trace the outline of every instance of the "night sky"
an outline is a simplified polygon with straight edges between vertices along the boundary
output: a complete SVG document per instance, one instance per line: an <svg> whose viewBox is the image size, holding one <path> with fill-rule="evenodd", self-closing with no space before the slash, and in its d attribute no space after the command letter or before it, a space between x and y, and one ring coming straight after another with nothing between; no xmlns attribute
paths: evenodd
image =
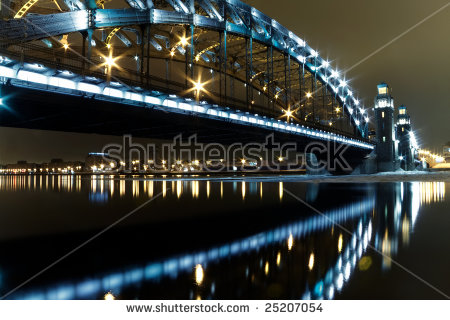
<svg viewBox="0 0 450 320"><path fill-rule="evenodd" d="M347 73L346 77L366 107L373 107L373 101L376 94L376 85L383 80L391 86L396 105L405 104L411 116L412 125L421 146L438 152L442 152L442 145L450 140L450 40L450 5L443 10L398 40ZM330 0L313 1L283 0L272 1L264 0L247 0L246 2L273 18L308 42L311 47L318 50L321 56L330 60L332 66L342 70L347 69L446 4L448 0L421 1L417 0L380 0L376 1L344 0L340 1ZM0 163L11 163L21 160L43 162L56 157L68 160L82 160L89 151L98 151L106 143L121 139L115 137L5 128L0 128Z"/></svg>

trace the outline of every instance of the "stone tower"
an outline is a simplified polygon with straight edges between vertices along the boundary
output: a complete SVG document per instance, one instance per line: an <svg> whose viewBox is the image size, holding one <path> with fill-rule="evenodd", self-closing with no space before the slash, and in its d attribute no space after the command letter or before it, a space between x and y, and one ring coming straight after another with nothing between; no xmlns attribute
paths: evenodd
<svg viewBox="0 0 450 320"><path fill-rule="evenodd" d="M376 132L376 139L377 143L376 148L377 162L378 172L394 171L398 168L396 135L394 121L394 101L391 95L391 90L386 83L380 83L377 87L377 95L375 99L375 105L374 109Z"/></svg>
<svg viewBox="0 0 450 320"><path fill-rule="evenodd" d="M414 157L413 146L411 140L411 136L412 134L411 129L410 116L408 115L406 106L403 105L399 107L399 111L397 121L397 138L399 142L398 146L399 160L401 168L405 170L414 170Z"/></svg>

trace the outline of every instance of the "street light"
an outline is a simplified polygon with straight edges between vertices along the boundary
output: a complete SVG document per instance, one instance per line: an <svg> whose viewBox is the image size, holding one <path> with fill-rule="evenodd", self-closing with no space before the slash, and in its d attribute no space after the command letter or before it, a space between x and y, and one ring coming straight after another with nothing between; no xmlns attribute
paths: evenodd
<svg viewBox="0 0 450 320"><path fill-rule="evenodd" d="M180 39L180 42L183 47L187 46L189 43L186 37L184 36L183 35Z"/></svg>

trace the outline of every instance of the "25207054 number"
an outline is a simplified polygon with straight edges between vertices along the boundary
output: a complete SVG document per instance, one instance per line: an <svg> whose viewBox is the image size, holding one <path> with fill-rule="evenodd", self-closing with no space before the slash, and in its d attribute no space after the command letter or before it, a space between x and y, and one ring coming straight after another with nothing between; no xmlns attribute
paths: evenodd
<svg viewBox="0 0 450 320"><path fill-rule="evenodd" d="M311 312L321 312L323 311L322 304L320 303L267 303L265 305L265 312L304 312L302 313Z"/></svg>

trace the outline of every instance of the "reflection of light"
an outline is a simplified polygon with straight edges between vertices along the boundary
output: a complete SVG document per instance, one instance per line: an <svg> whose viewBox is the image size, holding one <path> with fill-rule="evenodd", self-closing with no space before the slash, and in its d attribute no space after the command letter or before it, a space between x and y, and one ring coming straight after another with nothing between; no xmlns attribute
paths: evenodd
<svg viewBox="0 0 450 320"><path fill-rule="evenodd" d="M262 200L263 196L263 185L261 181L260 183L260 197Z"/></svg>
<svg viewBox="0 0 450 320"><path fill-rule="evenodd" d="M369 269L372 263L372 260L370 256L366 256L362 257L358 264L359 268L361 271L365 271Z"/></svg>
<svg viewBox="0 0 450 320"><path fill-rule="evenodd" d="M199 194L199 182L197 181L192 181L191 183L192 193L192 197L194 198L198 198Z"/></svg>
<svg viewBox="0 0 450 320"><path fill-rule="evenodd" d="M349 280L350 276L351 267L350 262L348 262L345 264L344 271L344 278L347 282Z"/></svg>
<svg viewBox="0 0 450 320"><path fill-rule="evenodd" d="M208 199L210 195L210 181L207 181L206 186L206 190L207 188L206 193Z"/></svg>
<svg viewBox="0 0 450 320"><path fill-rule="evenodd" d="M386 229L382 242L383 263L383 267L390 268L391 264L390 253L391 255L391 242L388 236L388 232L387 229Z"/></svg>
<svg viewBox="0 0 450 320"><path fill-rule="evenodd" d="M409 244L410 228L410 224L408 218L405 216L402 222L402 236L403 244L407 245Z"/></svg>
<svg viewBox="0 0 450 320"><path fill-rule="evenodd" d="M147 280L155 280L164 277L176 277L178 273L189 270L190 271L198 264L202 264L220 259L228 259L233 256L254 251L258 252L262 248L275 244L289 237L288 244L290 243L292 248L294 236L300 238L308 235L325 227L331 227L333 223L344 222L369 213L373 208L374 203L372 199L364 200L331 210L325 213L326 217L313 217L269 230L261 234L255 235L237 240L232 243L223 245L194 253L188 253L178 257L170 257L166 260L151 262L142 268L134 269L119 273L113 273L88 281L75 284L72 291L65 294L64 299L77 299L94 298L100 294L101 290L109 290L113 288L119 292L123 286L141 282L143 277ZM346 260L350 255L341 254L332 270L337 270L335 281L335 288L339 291L339 273L346 274L349 279L351 271L350 262L348 262L348 271L342 270L342 264L346 265ZM39 296L41 300L56 295L58 289L49 288L44 291L30 292L16 297L22 300ZM312 299L312 293L308 291L301 297L305 299ZM331 276L325 283L327 289L332 280ZM324 282L320 280L319 289L324 287ZM370 222L366 230L371 231ZM134 276L139 273L141 276ZM315 298L324 298L319 296Z"/></svg>
<svg viewBox="0 0 450 320"><path fill-rule="evenodd" d="M148 191L148 195L150 198L153 197L154 189L154 185L153 181L149 181L148 184L148 188L147 186Z"/></svg>
<svg viewBox="0 0 450 320"><path fill-rule="evenodd" d="M162 195L164 199L166 196L166 182L164 179L162 182Z"/></svg>
<svg viewBox="0 0 450 320"><path fill-rule="evenodd" d="M314 253L311 253L309 259L308 266L309 270L312 270L314 266Z"/></svg>
<svg viewBox="0 0 450 320"><path fill-rule="evenodd" d="M181 198L180 197L182 193L182 181L180 180L178 180L176 184L177 196L177 198Z"/></svg>
<svg viewBox="0 0 450 320"><path fill-rule="evenodd" d="M264 271L266 275L269 273L269 263L268 260L265 264L265 266Z"/></svg>
<svg viewBox="0 0 450 320"><path fill-rule="evenodd" d="M445 196L445 183L443 182L420 182L420 196L419 194L420 200L420 204L429 204L433 202L439 202L444 200Z"/></svg>
<svg viewBox="0 0 450 320"><path fill-rule="evenodd" d="M106 293L104 296L104 300L115 300L115 296L110 292Z"/></svg>
<svg viewBox="0 0 450 320"><path fill-rule="evenodd" d="M221 181L220 184L220 197L223 198L223 181Z"/></svg>
<svg viewBox="0 0 450 320"><path fill-rule="evenodd" d="M245 199L246 193L246 186L245 181L242 181L242 185L241 189L242 195L242 199Z"/></svg>
<svg viewBox="0 0 450 320"><path fill-rule="evenodd" d="M283 186L283 182L279 182L279 199L282 200L283 196L283 190L284 192Z"/></svg>
<svg viewBox="0 0 450 320"><path fill-rule="evenodd" d="M202 266L199 264L197 264L195 268L195 280L197 285L201 285L202 281L203 283L204 276L204 272Z"/></svg>
<svg viewBox="0 0 450 320"><path fill-rule="evenodd" d="M133 195L134 197L138 197L139 195L139 190L140 192L139 188L140 190L139 181L137 180L133 180L132 185Z"/></svg>
<svg viewBox="0 0 450 320"><path fill-rule="evenodd" d="M290 234L288 240L288 250L291 250L293 246L294 241L293 236L294 235Z"/></svg>
<svg viewBox="0 0 450 320"><path fill-rule="evenodd" d="M277 254L276 262L277 266L279 266L281 261L281 254L279 251Z"/></svg>
<svg viewBox="0 0 450 320"><path fill-rule="evenodd" d="M339 235L338 244L338 252L341 252L343 243L343 238L342 234Z"/></svg>
<svg viewBox="0 0 450 320"><path fill-rule="evenodd" d="M343 286L344 281L344 277L342 273L339 273L336 280L336 286L337 290L341 290Z"/></svg>
<svg viewBox="0 0 450 320"><path fill-rule="evenodd" d="M329 289L327 291L327 297L329 300L333 299L334 295L334 286L332 285L330 285Z"/></svg>

